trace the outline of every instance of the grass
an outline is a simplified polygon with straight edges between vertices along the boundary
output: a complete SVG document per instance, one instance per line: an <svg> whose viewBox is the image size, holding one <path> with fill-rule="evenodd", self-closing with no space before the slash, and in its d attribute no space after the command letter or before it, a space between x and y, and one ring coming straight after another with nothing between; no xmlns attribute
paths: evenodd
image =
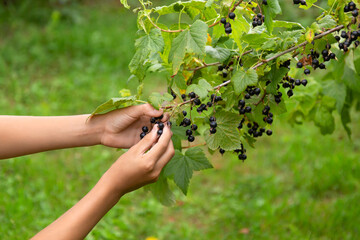
<svg viewBox="0 0 360 240"><path fill-rule="evenodd" d="M285 124L286 115L274 122L274 137L265 137L256 144L256 149L248 149L248 160L244 163L238 161L233 155L227 153L222 157L216 154L211 160L216 169L195 174L191 183L188 196L184 197L177 191L178 203L172 208L163 207L149 194L141 190L128 194L108 213L89 235L87 239L143 239L152 236L162 239L360 239L359 227L360 217L360 147L359 114L353 114L353 141L348 140L340 126L332 136L323 136L311 122L301 126ZM48 14L48 20L39 25L17 18L1 25L0 56L0 104L1 114L30 115L67 115L91 112L97 105L111 97L118 95L118 90L124 87L129 76L127 65L133 53L133 45L136 32L134 16L113 5L104 4L74 7L78 20L56 20L53 13ZM3 239L27 239L54 220L79 200L95 184L102 174L121 153L113 149L97 147L60 150L0 161L0 234Z"/></svg>

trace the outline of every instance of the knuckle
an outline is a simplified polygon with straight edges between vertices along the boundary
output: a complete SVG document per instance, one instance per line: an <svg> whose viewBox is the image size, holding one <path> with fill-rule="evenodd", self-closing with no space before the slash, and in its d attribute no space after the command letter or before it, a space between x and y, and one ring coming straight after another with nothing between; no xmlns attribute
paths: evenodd
<svg viewBox="0 0 360 240"><path fill-rule="evenodd" d="M152 172L154 168L154 164L152 162L148 161L146 162L144 162L142 167L145 172Z"/></svg>
<svg viewBox="0 0 360 240"><path fill-rule="evenodd" d="M150 181L153 182L154 182L158 181L160 173L161 172L153 172L150 177Z"/></svg>

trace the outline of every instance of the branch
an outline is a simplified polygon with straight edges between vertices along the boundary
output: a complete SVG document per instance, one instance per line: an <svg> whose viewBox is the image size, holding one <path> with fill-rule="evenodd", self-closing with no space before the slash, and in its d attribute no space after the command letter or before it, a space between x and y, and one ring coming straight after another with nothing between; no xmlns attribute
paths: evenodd
<svg viewBox="0 0 360 240"><path fill-rule="evenodd" d="M268 59L264 60L263 60L251 68L254 69L255 69L277 58L281 56L291 52L295 50L308 44L310 42L306 41L305 42L286 50ZM341 25L334 28L324 32L316 36L313 40L315 40L327 35L331 33L339 30L345 27L342 25Z"/></svg>

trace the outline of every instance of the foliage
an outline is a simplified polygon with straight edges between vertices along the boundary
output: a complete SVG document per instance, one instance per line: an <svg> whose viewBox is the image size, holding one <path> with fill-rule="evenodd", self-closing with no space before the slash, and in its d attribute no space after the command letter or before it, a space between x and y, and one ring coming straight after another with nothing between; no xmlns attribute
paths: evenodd
<svg viewBox="0 0 360 240"><path fill-rule="evenodd" d="M186 127L195 123L199 128L195 133L203 136L211 153L218 148L222 154L225 151L234 151L242 161L246 159L246 146L254 146L255 139L266 134L271 135L273 131L264 129L271 126L274 117L287 111L286 104L296 91L300 92L293 97L298 103L297 107L291 109L292 121L312 120L320 129L322 134L330 134L335 130L334 109L340 114L345 129L350 137L351 130L347 125L350 121L350 107L357 101L360 90L360 80L358 46L358 15L343 9L351 5L347 2L328 1L328 6L310 26L305 28L300 23L274 20L282 11L278 0L268 0L261 4L240 0L231 2L226 0L217 2L195 0L184 2L179 1L166 6L149 8L151 4L140 0L141 8L135 9L138 13L138 25L141 37L135 42L136 52L129 66L132 74L142 84L150 68L158 72L166 72L168 76L168 94L173 96L173 101L156 92L150 96L149 100L157 109L160 105L166 110L171 111L172 119L180 126ZM173 177L175 182L186 195L190 173L187 164L181 164L181 151L168 165L177 167L180 174ZM304 79L312 70L325 69L333 64L337 71L331 71L320 80L312 81ZM178 14L178 23L162 24L161 19L169 14ZM301 1L299 12L315 5L316 1ZM335 37L341 29L346 29L341 34L345 41L338 44ZM190 111L190 124L182 116L182 110ZM175 135L177 147L181 149L182 143L177 140L181 137ZM210 115L217 118L210 121L210 128L208 127ZM182 21L183 13L190 20ZM194 141L190 130L189 142ZM121 0L123 4L128 7L126 0ZM295 7L300 1L294 1Z"/></svg>

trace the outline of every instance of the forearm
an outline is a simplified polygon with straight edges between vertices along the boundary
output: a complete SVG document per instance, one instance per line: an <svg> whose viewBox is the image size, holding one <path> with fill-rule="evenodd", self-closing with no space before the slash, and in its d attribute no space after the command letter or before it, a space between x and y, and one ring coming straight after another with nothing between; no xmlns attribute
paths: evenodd
<svg viewBox="0 0 360 240"><path fill-rule="evenodd" d="M100 220L119 200L122 195L105 187L103 180L100 180L98 184L82 199L74 206L54 222L31 239L34 240L41 240L45 239L62 240L62 239L71 240L84 239L86 236Z"/></svg>
<svg viewBox="0 0 360 240"><path fill-rule="evenodd" d="M76 116L40 117L24 116L0 116L0 159L13 157L50 150L75 147L96 145L100 143L101 134L103 130L99 118L94 118L87 122L89 115L78 115Z"/></svg>

